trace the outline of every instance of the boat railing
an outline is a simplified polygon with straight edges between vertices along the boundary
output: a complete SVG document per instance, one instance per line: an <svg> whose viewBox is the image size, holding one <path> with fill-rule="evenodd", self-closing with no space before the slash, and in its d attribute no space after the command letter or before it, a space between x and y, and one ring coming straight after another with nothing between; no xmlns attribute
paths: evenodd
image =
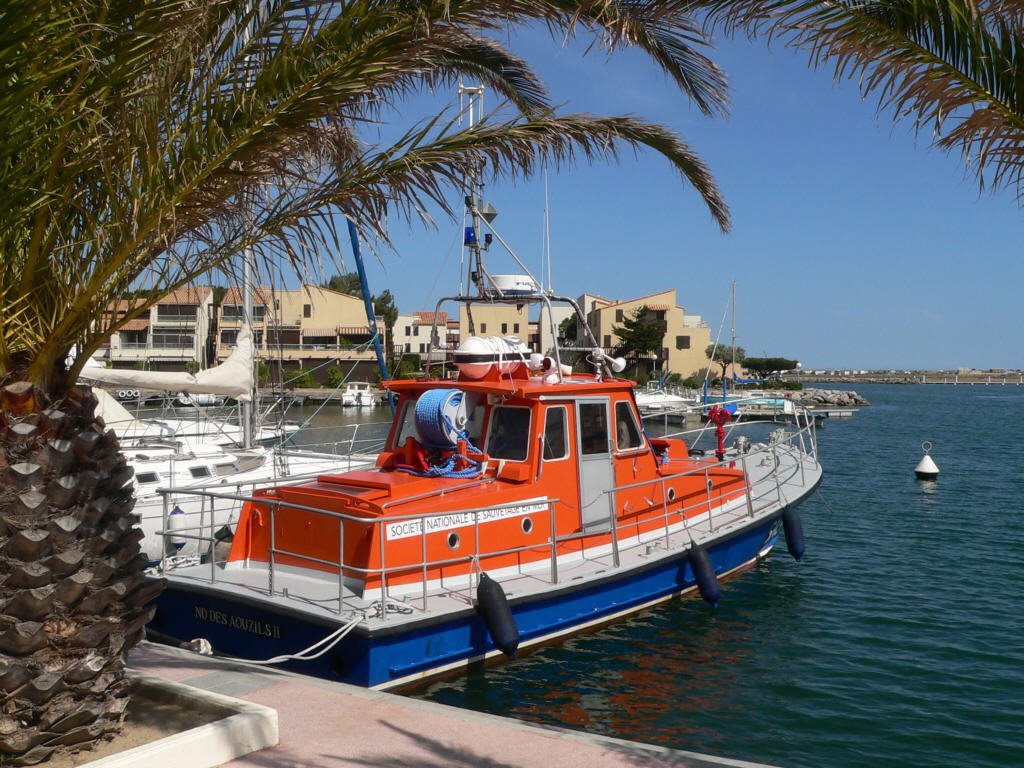
<svg viewBox="0 0 1024 768"><path fill-rule="evenodd" d="M791 423L795 430L787 433L791 441L803 452L817 458L816 422L813 413L805 407L795 403ZM698 427L678 430L666 430L657 437L682 439L690 446L696 446L704 439L714 439L715 427L708 421ZM728 422L725 426L726 440L734 440L738 434L744 434L745 430L763 428L765 423L754 421L745 421L740 418ZM643 418L646 425L659 419L665 414L659 413ZM684 410L695 412L706 410L706 406L691 406Z"/></svg>
<svg viewBox="0 0 1024 768"><path fill-rule="evenodd" d="M533 502L538 508L530 512L549 528L546 541L483 551L479 528L485 517L524 507L522 501L477 508L387 515L386 519L325 510L271 497L227 492L219 488L178 490L179 494L195 494L210 500L211 504L228 500L259 503L269 514L271 538L268 552L266 590L275 595L276 574L282 563L308 563L338 574L337 611L365 609L345 587L346 575L380 579L381 620L387 621L387 603L419 592L424 610L432 587L430 573L440 567L470 566L464 581L465 589L473 590L482 567L505 557L543 549L548 552L546 562L538 559L536 575L549 570L551 584L559 584L559 552L579 541L581 553L586 539L592 539L596 531L583 529L559 535L556 528L555 499ZM692 512L707 509L707 529L702 536L737 520L735 512L718 519L721 508L711 495L711 472L735 466L742 470L743 486L736 489L736 499L742 498L745 509L742 517L753 519L763 510L785 503L785 488L779 472L784 452L795 459L793 472L805 472L805 459L818 460L802 447L813 442L813 422L796 431L776 430L767 445L750 455L732 449L724 460L708 463L693 469L643 482L621 485L604 492L610 495L608 527L596 532L610 536L609 552L617 568L625 551L664 536L667 545L673 532L693 529L703 516ZM329 560L280 547L275 538L277 516L283 508L338 521L339 559ZM428 559L427 536L431 534L427 520L444 516L466 519L467 523L454 526L453 533L472 527L473 539L465 554ZM345 521L362 526L377 524L381 557L379 566L367 567L345 561ZM164 525L159 534L198 540L199 551L209 551L209 582L218 581L215 522L211 513L200 525L169 530L169 493L164 501ZM386 525L419 521L420 558L400 563L388 562ZM659 511L645 510L643 519L618 520L614 494L660 483ZM708 493L681 508L669 501L668 487L674 479L703 474ZM760 455L764 461L766 450L774 467L752 483L751 456ZM420 572L419 590L399 590L393 582L396 575ZM447 587L453 593L460 588Z"/></svg>
<svg viewBox="0 0 1024 768"><path fill-rule="evenodd" d="M379 578L381 582L381 601L384 606L390 599L388 580L393 574L421 571L421 603L426 609L429 587L428 573L430 569L462 564L477 564L478 570L472 572L466 586L472 590L482 557L490 559L536 550L541 546L550 550L549 562L552 583L557 583L557 545L572 538L556 536L554 507L561 499L553 498L543 501L550 531L549 542L481 551L479 528L482 516L522 508L522 501L473 509L388 516L387 524L426 520L440 516L471 516L473 521L474 543L468 554L431 560L427 558L428 525L420 524L421 562L390 565L386 562L384 541L386 526L379 525L381 560L379 567L369 568L345 562L345 520L363 525L375 522L365 517L327 510L270 498L211 490L191 489L184 494L200 496L212 503L230 501L240 504L246 502L258 503L269 512L270 543L267 567L267 594L275 595L275 574L280 558L287 558L338 570L338 614L346 608L344 582L346 573ZM278 547L275 539L276 517L282 507L336 520L339 524L339 560L329 560ZM196 540L200 551L208 549L209 582L216 583L218 561L215 555L216 533L212 515L198 525L169 529L170 504L168 491L165 495L163 528L157 535ZM166 570L173 570L174 558L167 555L161 566ZM387 611L382 609L382 618L386 619Z"/></svg>
<svg viewBox="0 0 1024 768"><path fill-rule="evenodd" d="M296 437L288 437L277 447L284 451L297 450L341 455L358 454L377 454L384 449L389 428L392 423L388 421L354 423L349 425L325 427L303 426Z"/></svg>

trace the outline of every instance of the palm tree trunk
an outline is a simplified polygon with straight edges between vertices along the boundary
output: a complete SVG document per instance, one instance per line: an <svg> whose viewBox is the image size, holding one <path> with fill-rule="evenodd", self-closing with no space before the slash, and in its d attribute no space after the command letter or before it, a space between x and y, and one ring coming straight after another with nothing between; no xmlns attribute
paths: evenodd
<svg viewBox="0 0 1024 768"><path fill-rule="evenodd" d="M163 581L145 576L131 480L132 474L114 433L94 415L97 401L88 387L72 387L61 401L52 401L31 383L22 381L0 388L0 761L7 765L31 765L48 759L56 752L75 752L119 732L128 698L125 655L141 638L154 609L148 606L163 588Z"/></svg>

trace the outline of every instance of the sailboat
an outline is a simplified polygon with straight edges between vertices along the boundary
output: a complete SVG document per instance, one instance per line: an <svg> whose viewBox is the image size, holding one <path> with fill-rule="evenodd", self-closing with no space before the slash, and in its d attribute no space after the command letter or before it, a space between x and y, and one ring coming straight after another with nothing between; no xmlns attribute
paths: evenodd
<svg viewBox="0 0 1024 768"><path fill-rule="evenodd" d="M304 479L325 471L335 471L373 465L379 446L363 446L361 450L344 456L332 452L283 447L285 434L274 428L254 427L247 431L256 437L252 445L245 446L245 427L213 419L137 419L101 387L95 387L97 413L118 436L121 448L134 470L135 509L143 535L142 550L151 565L170 555L186 563L208 555L209 548L200 549L195 541L157 533L191 525L214 526L221 542L231 537L241 502L224 494L241 495L267 485ZM254 350L250 328L243 325L234 349L222 364L194 373L106 369L92 362L83 368L82 379L89 382L151 390L225 396L244 401L252 399L254 387ZM178 493L188 488L187 497Z"/></svg>
<svg viewBox="0 0 1024 768"><path fill-rule="evenodd" d="M203 566L164 563L165 590L159 598L150 631L178 642L205 637L217 653L280 664L295 671L378 689L397 688L486 659L515 658L520 651L624 617L682 593L698 592L712 605L722 599L720 581L767 556L784 530L788 548L797 559L805 546L796 507L814 491L822 476L812 421L799 430L775 430L765 443L720 444L717 457L694 454L684 439L649 437L642 428L632 381L617 377L625 362L608 357L590 335L589 372L575 372L563 363L558 343L547 355L514 337L473 334L473 310L526 305L553 319L552 305L569 306L585 330L587 320L574 300L543 289L530 274L491 275L484 260L493 227L483 215L478 180L471 177L466 200L469 223L464 239L469 265L463 290L437 303L465 310L472 333L423 379L383 382L399 400L386 444L373 467L346 472L326 472L307 482L263 489L244 497L233 541L218 550L210 528L177 529L175 535L196 539L215 553ZM443 334L431 334L432 353Z"/></svg>

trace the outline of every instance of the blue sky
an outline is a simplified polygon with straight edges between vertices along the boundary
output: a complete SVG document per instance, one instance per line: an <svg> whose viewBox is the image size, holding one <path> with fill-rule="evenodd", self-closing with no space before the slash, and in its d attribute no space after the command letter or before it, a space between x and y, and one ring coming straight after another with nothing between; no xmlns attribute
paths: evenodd
<svg viewBox="0 0 1024 768"><path fill-rule="evenodd" d="M930 131L915 137L909 120L896 125L849 82L834 84L829 73L808 70L805 56L755 41L719 39L711 55L728 73L731 85L729 119L703 117L644 57L630 52L581 58L577 47L563 50L542 33L524 33L510 40L511 48L534 64L563 110L634 115L670 126L708 163L732 211L732 232L723 236L698 197L654 153L625 154L618 164L581 165L548 173L553 288L574 297L585 291L623 300L675 286L679 303L711 324L714 338L726 312L733 279L737 284L737 344L752 354L798 358L806 368L911 369L1024 368L1018 295L1024 281L1021 251L1024 217L1011 190L982 194L960 157L930 147ZM438 297L454 292L458 279L461 224L438 218L436 231L392 221L395 251L366 259L371 290L391 289L402 312L433 308ZM539 181L491 184L484 195L500 212L495 226L533 270L540 271L543 236L544 185ZM409 117L426 115L423 99L408 105ZM501 262L488 264L492 272L514 271ZM727 318L721 339L728 344L731 324ZM439 101L454 100L454 94L438 94Z"/></svg>

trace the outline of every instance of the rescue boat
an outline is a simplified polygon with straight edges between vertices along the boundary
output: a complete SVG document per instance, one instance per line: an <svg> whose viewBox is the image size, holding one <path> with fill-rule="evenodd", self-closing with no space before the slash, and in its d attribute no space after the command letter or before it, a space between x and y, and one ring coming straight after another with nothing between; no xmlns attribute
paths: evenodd
<svg viewBox="0 0 1024 768"><path fill-rule="evenodd" d="M268 487L245 497L232 539L210 526L173 529L174 537L191 537L207 556L199 565L165 560L162 570L167 582L149 627L153 634L254 661L281 664L293 671L378 689L396 688L473 664L505 657L626 616L683 593L697 592L713 605L720 597L719 581L768 555L785 525L790 552L799 557L805 548L796 509L822 479L813 420L776 430L759 442L737 439L726 446L728 414L715 416L716 450L699 453L685 438L648 435L636 406L633 381L618 376L624 365L600 349L577 302L542 289L531 275L489 275L482 261L493 234L477 235L495 213L480 203L475 182L465 200L471 218L464 244L470 252L466 294L439 300L433 317L443 317L442 306L455 301L468 319L469 336L455 349L446 348L435 326L428 352L429 377L381 383L398 400L386 445L372 468L323 473L311 481ZM531 305L557 338L554 304L569 306L585 336L585 371L573 370L557 345L544 354L513 337L476 335L472 312L479 304Z"/></svg>
<svg viewBox="0 0 1024 768"><path fill-rule="evenodd" d="M686 440L648 436L639 417L631 381L616 377L602 352L595 350L593 372L570 372L556 360L530 352L516 339L471 337L453 355L457 376L385 382L399 400L387 443L373 468L321 475L314 481L259 490L246 499L230 546L215 546L214 531L173 532L208 541L207 563L165 569L167 584L150 628L180 641L207 638L215 651L247 659L278 661L295 671L375 688L393 688L494 656L507 655L635 612L676 595L696 590L715 603L718 580L750 565L773 549L783 518L814 490L821 477L812 420L795 430L776 430L766 442L723 446L713 455L692 455Z"/></svg>

